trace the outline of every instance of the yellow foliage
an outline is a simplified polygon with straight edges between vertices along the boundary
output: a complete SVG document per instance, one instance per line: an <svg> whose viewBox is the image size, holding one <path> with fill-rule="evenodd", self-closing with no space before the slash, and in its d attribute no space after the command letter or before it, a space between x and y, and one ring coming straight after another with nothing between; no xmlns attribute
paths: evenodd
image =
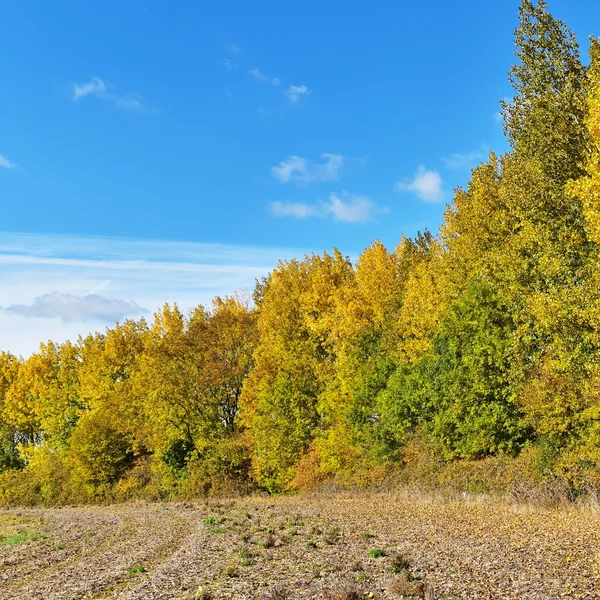
<svg viewBox="0 0 600 600"><path fill-rule="evenodd" d="M403 298L403 302L397 321L396 328L399 339L397 350L398 356L404 361L413 362L422 356L430 347L432 334L437 330L441 316L449 304L452 290L446 285L446 277L444 271L444 252L438 243L434 242L427 254L421 256L411 270L407 280Z"/></svg>

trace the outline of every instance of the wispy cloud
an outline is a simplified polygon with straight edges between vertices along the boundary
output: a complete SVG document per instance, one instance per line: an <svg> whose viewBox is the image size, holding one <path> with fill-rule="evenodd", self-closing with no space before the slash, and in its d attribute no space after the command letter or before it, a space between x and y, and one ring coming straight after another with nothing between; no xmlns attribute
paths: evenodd
<svg viewBox="0 0 600 600"><path fill-rule="evenodd" d="M30 304L14 304L4 308L4 312L30 318L59 318L66 322L105 321L118 321L128 317L133 317L147 313L148 311L135 302L94 294L79 296L57 292L40 295Z"/></svg>
<svg viewBox="0 0 600 600"><path fill-rule="evenodd" d="M271 172L274 178L283 183L287 183L292 181L304 183L321 182L326 182L338 180L340 171L344 165L345 157L339 154L324 153L320 156L325 161L322 163L317 163L298 156L292 156L276 165L271 168Z"/></svg>
<svg viewBox="0 0 600 600"><path fill-rule="evenodd" d="M323 208L323 207L316 204L312 204L299 202L292 202L276 201L271 204L271 210L274 215L280 217L291 217L301 219L312 217L323 218L327 215Z"/></svg>
<svg viewBox="0 0 600 600"><path fill-rule="evenodd" d="M92 294L129 303L122 311L130 315L136 314L133 304L154 311L167 302L177 302L184 311L200 303L209 305L215 295L227 295L253 288L255 279L262 277L275 267L279 259L301 257L312 249L298 249L252 246L245 246L78 236L0 233L0 271L2 275L2 304L6 307L20 307L13 311L0 310L0 349L25 355L35 350L39 342L50 339L60 342L115 324L115 314L107 311L104 318L91 321L64 320L59 314L54 318L34 319L24 314L30 311L42 312L57 304L67 310L83 310L82 304L88 311L102 303L96 299L80 300Z"/></svg>
<svg viewBox="0 0 600 600"><path fill-rule="evenodd" d="M280 79L276 77L271 77L264 74L256 67L249 70L248 72L257 82L267 83L272 85L277 86L281 83Z"/></svg>
<svg viewBox="0 0 600 600"><path fill-rule="evenodd" d="M311 90L305 85L303 84L298 86L294 85L287 86L289 87L284 91L284 95L288 98L290 104L295 104L302 98L310 94Z"/></svg>
<svg viewBox="0 0 600 600"><path fill-rule="evenodd" d="M486 153L484 148L467 153L454 153L447 157L444 157L443 160L447 167L454 169L470 168L485 159Z"/></svg>
<svg viewBox="0 0 600 600"><path fill-rule="evenodd" d="M227 45L226 50L234 54L238 54L243 52L243 49L237 45L233 43L231 43Z"/></svg>
<svg viewBox="0 0 600 600"><path fill-rule="evenodd" d="M335 220L354 223L365 222L373 220L376 214L388 212L387 208L380 208L366 196L354 195L350 195L345 192L340 196L334 193L331 194L329 199L328 210Z"/></svg>
<svg viewBox="0 0 600 600"><path fill-rule="evenodd" d="M344 192L341 194L331 193L327 202L314 203L290 202L272 202L271 211L276 217L290 217L298 219L331 217L337 221L353 223L362 223L374 220L376 215L388 212L387 208L380 207L364 195L354 195Z"/></svg>
<svg viewBox="0 0 600 600"><path fill-rule="evenodd" d="M275 115L276 115L280 114L284 112L284 109L279 107L274 108L270 109L266 109L262 107L260 107L259 109L258 107L258 112L261 117L265 119L267 119Z"/></svg>
<svg viewBox="0 0 600 600"><path fill-rule="evenodd" d="M433 170L427 170L424 166L420 166L417 171L411 179L395 182L395 190L402 192L408 191L415 194L420 199L427 202L435 202L443 200L444 194L442 187L442 180L438 172Z"/></svg>
<svg viewBox="0 0 600 600"><path fill-rule="evenodd" d="M8 160L4 155L0 154L0 168L3 168L12 169L16 167L16 164Z"/></svg>
<svg viewBox="0 0 600 600"><path fill-rule="evenodd" d="M99 77L93 77L90 82L80 84L74 83L72 85L73 96L72 97L73 101L77 102L82 98L91 95L98 97L104 97L107 93L105 84Z"/></svg>
<svg viewBox="0 0 600 600"><path fill-rule="evenodd" d="M77 102L86 97L92 97L112 103L114 106L128 110L132 110L136 111L147 110L148 106L145 100L140 94L133 92L122 94L117 94L110 92L106 83L101 79L97 77L93 77L89 82L79 84L75 83L71 83L72 95L72 101Z"/></svg>

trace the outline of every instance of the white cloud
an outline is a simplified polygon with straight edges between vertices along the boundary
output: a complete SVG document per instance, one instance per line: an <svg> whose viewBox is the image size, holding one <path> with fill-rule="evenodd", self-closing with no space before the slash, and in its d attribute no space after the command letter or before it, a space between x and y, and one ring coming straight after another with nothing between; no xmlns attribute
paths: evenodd
<svg viewBox="0 0 600 600"><path fill-rule="evenodd" d="M281 80L276 77L270 77L262 73L261 73L259 69L255 67L255 68L248 70L249 74L256 80L260 82L267 83L276 86L280 84Z"/></svg>
<svg viewBox="0 0 600 600"><path fill-rule="evenodd" d="M311 203L275 202L271 204L271 210L275 216L302 219L313 217L318 218L325 218L329 216L338 221L354 223L360 223L370 221L378 214L389 212L386 208L379 207L366 196L352 195L344 191L341 195L331 193L327 202Z"/></svg>
<svg viewBox="0 0 600 600"><path fill-rule="evenodd" d="M108 299L125 299L132 311L137 306L154 311L167 302L176 302L185 311L199 304L209 305L216 295L226 295L253 288L255 279L262 277L275 267L279 259L301 257L314 248L299 250L291 249L114 238L0 233L0 271L2 275L2 305L11 307L22 306L15 311L0 310L0 349L26 355L37 349L39 342L51 339L59 343L114 324L118 305L112 314L108 311L96 321L65 321L56 308L57 316L37 319L24 315L28 307L39 312L51 305L84 307L90 312L93 305L98 316L103 301L94 299L80 300L97 294ZM51 298L53 290L61 295Z"/></svg>
<svg viewBox="0 0 600 600"><path fill-rule="evenodd" d="M114 97L113 101L116 106L122 108L129 110L139 110L137 111L145 110L147 107L146 103L142 96L133 93L126 96L120 97Z"/></svg>
<svg viewBox="0 0 600 600"><path fill-rule="evenodd" d="M467 153L454 153L447 157L442 158L444 162L449 168L453 169L470 168L474 166L485 158L486 154L483 148L480 150Z"/></svg>
<svg viewBox="0 0 600 600"><path fill-rule="evenodd" d="M30 304L14 304L4 308L5 312L25 317L42 318L59 318L66 322L79 321L118 321L128 317L134 317L149 312L135 302L94 294L79 296L58 292L53 292L39 296Z"/></svg>
<svg viewBox="0 0 600 600"><path fill-rule="evenodd" d="M311 90L303 84L298 86L294 85L290 85L284 92L285 96L289 99L290 104L296 104L301 98L310 94Z"/></svg>
<svg viewBox="0 0 600 600"><path fill-rule="evenodd" d="M411 180L399 181L395 182L395 189L401 192L406 191L414 193L418 198L427 202L434 202L443 200L444 194L442 187L442 179L437 171L427 170L424 166L420 166Z"/></svg>
<svg viewBox="0 0 600 600"><path fill-rule="evenodd" d="M6 168L8 169L12 169L16 167L16 165L7 159L4 155L0 154L0 167Z"/></svg>
<svg viewBox="0 0 600 600"><path fill-rule="evenodd" d="M316 217L321 218L325 216L324 211L318 205L298 202L288 202L276 201L271 204L271 209L274 215L280 217L292 217L300 219L311 217Z"/></svg>
<svg viewBox="0 0 600 600"><path fill-rule="evenodd" d="M103 97L106 93L106 86L104 82L97 77L93 77L91 81L86 83L81 84L73 83L72 85L73 95L72 99L76 102L80 99L89 95L93 95L99 97Z"/></svg>
<svg viewBox="0 0 600 600"><path fill-rule="evenodd" d="M350 195L343 193L341 197L332 192L329 199L328 210L336 220L355 223L373 220L375 215L382 212L387 212L387 209L381 209L369 199L365 196Z"/></svg>
<svg viewBox="0 0 600 600"><path fill-rule="evenodd" d="M237 54L243 52L242 48L233 43L232 43L227 46L227 50L232 53Z"/></svg>
<svg viewBox="0 0 600 600"><path fill-rule="evenodd" d="M266 119L276 114L279 114L283 112L283 108L274 108L272 109L258 108L258 112L262 118Z"/></svg>
<svg viewBox="0 0 600 600"><path fill-rule="evenodd" d="M91 81L81 84L71 83L72 95L72 99L75 103L88 96L107 101L113 104L114 106L128 110L142 111L148 108L147 103L141 95L133 92L122 95L115 94L108 91L108 87L104 81L97 77L93 77Z"/></svg>
<svg viewBox="0 0 600 600"><path fill-rule="evenodd" d="M339 179L339 172L344 165L345 157L339 154L324 153L320 156L325 160L321 164L312 162L297 156L291 156L286 160L281 162L271 168L271 172L274 178L283 183L287 183L291 181L295 181L303 183L322 182L334 181Z"/></svg>

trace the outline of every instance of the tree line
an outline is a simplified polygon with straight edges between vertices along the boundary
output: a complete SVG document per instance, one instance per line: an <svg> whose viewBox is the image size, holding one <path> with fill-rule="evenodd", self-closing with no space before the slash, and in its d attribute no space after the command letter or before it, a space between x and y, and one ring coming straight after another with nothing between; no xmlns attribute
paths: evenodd
<svg viewBox="0 0 600 600"><path fill-rule="evenodd" d="M393 250L376 241L354 263L337 251L282 262L255 287L252 303L236 297L215 300L212 307L198 307L185 316L176 305L164 305L151 322L130 320L72 343L46 343L26 360L0 352L0 502L52 503L142 496L156 498L261 488L273 492L307 489L331 480L346 486L364 486L397 472L438 482L450 478L509 486L517 477L560 478L574 496L600 483L600 41L591 39L588 66L582 62L574 33L549 13L544 1L522 0L515 37L517 61L509 73L515 97L501 107L510 150L501 157L493 153L473 171L466 189L457 189L438 232L403 238Z"/></svg>

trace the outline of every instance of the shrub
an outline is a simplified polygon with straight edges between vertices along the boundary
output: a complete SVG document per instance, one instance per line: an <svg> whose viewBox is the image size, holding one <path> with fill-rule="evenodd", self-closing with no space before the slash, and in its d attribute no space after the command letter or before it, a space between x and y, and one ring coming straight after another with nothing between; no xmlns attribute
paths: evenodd
<svg viewBox="0 0 600 600"><path fill-rule="evenodd" d="M60 452L44 447L36 448L26 448L22 451L28 465L22 470L8 470L0 475L0 505L19 505L23 506L40 505L62 505L74 502L85 502L91 499L87 489L83 487L76 487L73 482L70 469Z"/></svg>

